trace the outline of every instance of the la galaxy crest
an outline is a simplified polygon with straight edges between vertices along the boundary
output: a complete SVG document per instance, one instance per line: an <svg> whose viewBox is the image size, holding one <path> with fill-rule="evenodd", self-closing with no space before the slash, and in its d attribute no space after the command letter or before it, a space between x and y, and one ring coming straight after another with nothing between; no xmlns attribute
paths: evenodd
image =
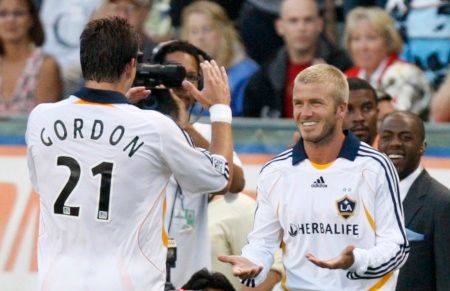
<svg viewBox="0 0 450 291"><path fill-rule="evenodd" d="M346 194L342 199L336 201L336 203L338 211L338 215L339 215L345 219L347 219L353 215L355 210L356 204L356 202L348 197Z"/></svg>

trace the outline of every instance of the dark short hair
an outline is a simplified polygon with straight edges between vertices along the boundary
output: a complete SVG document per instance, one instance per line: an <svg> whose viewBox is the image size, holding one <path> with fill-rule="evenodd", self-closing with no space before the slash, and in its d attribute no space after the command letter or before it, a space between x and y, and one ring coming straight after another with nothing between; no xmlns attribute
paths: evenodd
<svg viewBox="0 0 450 291"><path fill-rule="evenodd" d="M200 57L204 58L209 60L210 58L207 54L188 42L179 40L173 40L175 41L170 41L166 43L162 43L153 49L152 62L157 63L164 64L166 61L166 56L171 53L178 52L182 52L191 55L196 60L197 66L197 70L200 71L200 65L201 61ZM206 54L206 58L205 57L203 54Z"/></svg>
<svg viewBox="0 0 450 291"><path fill-rule="evenodd" d="M28 11L30 18L31 16L32 23L31 27L28 32L28 36L35 45L35 46L39 47L43 45L45 39L43 27L41 20L40 22L39 14L38 10L32 0L23 0L28 7ZM2 41L0 39L0 55L4 55L4 50Z"/></svg>
<svg viewBox="0 0 450 291"><path fill-rule="evenodd" d="M202 290L208 288L212 288L221 290L226 291L236 291L232 285L228 280L223 274L217 272L211 273L205 268L193 274L187 283L182 286L182 289L189 290Z"/></svg>
<svg viewBox="0 0 450 291"><path fill-rule="evenodd" d="M389 118L391 118L397 116L403 117L413 121L417 127L417 132L415 132L419 137L420 141L425 141L425 128L424 123L420 116L412 112L408 111L394 111L384 116L384 117L382 121L383 122Z"/></svg>
<svg viewBox="0 0 450 291"><path fill-rule="evenodd" d="M137 58L138 46L138 37L135 31L126 20L116 17L105 18L94 20L88 23L80 37L80 58L83 77L86 80L91 80L99 82L115 82L119 81L121 76L124 71L126 66L133 58Z"/></svg>
<svg viewBox="0 0 450 291"><path fill-rule="evenodd" d="M377 94L375 90L370 84L370 83L363 79L353 77L347 79L349 86L349 91L360 90L367 90L371 92L373 96L375 103L379 102L378 101Z"/></svg>

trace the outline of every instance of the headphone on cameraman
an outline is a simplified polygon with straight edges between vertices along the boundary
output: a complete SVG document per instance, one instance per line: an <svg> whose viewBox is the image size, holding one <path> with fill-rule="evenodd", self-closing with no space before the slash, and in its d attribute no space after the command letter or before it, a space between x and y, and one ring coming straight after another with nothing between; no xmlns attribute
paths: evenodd
<svg viewBox="0 0 450 291"><path fill-rule="evenodd" d="M166 62L165 58L167 54L174 52L180 52L188 54L194 56L198 64L198 89L201 90L203 89L203 77L202 72L199 66L202 60L211 61L212 57L204 51L189 43L185 41L177 40L173 40L165 42L159 44L154 48L152 52L151 63L158 64L165 64Z"/></svg>

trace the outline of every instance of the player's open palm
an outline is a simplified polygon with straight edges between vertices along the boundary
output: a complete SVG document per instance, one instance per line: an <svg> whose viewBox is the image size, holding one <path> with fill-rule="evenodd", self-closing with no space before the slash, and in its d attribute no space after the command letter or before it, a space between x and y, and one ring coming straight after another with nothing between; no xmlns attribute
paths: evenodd
<svg viewBox="0 0 450 291"><path fill-rule="evenodd" d="M309 253L306 256L307 259L314 264L320 267L330 269L347 269L351 267L353 265L354 261L354 257L353 252L354 246L347 246L339 256L335 258L327 260L322 260L317 258L313 255Z"/></svg>
<svg viewBox="0 0 450 291"><path fill-rule="evenodd" d="M219 256L218 259L222 262L231 264L233 266L232 269L233 275L240 278L241 279L248 279L256 277L262 270L262 267L255 264L249 260L244 257L240 256Z"/></svg>
<svg viewBox="0 0 450 291"><path fill-rule="evenodd" d="M201 103L204 108L208 108L216 104L224 104L229 105L231 100L227 73L224 67L219 67L213 59L211 62L206 61L201 64L201 68L203 73L204 83L204 88L200 91L191 83L188 81L183 81L183 88L191 93L194 98Z"/></svg>

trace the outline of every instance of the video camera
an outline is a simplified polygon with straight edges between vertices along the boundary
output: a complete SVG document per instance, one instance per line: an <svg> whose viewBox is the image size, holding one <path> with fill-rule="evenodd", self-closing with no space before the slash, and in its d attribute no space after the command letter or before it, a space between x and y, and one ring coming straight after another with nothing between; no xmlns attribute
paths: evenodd
<svg viewBox="0 0 450 291"><path fill-rule="evenodd" d="M151 90L151 95L137 103L136 106L142 109L149 110L156 110L166 115L177 114L178 107L173 99L169 90L171 88L179 88L186 76L186 70L182 65L174 64L165 64L167 65L143 63L143 54L139 52L138 57L138 61L135 80L134 81L133 86L145 86L146 88ZM162 84L163 88L157 88L161 86Z"/></svg>
<svg viewBox="0 0 450 291"><path fill-rule="evenodd" d="M169 64L165 65L144 63L143 60L143 56L142 52L139 52L138 57L138 61L135 80L134 81L133 86L144 86L148 89L152 89L156 88L162 84L165 88L174 88L181 87L182 82L186 76L186 72L185 68L181 65L175 64Z"/></svg>

